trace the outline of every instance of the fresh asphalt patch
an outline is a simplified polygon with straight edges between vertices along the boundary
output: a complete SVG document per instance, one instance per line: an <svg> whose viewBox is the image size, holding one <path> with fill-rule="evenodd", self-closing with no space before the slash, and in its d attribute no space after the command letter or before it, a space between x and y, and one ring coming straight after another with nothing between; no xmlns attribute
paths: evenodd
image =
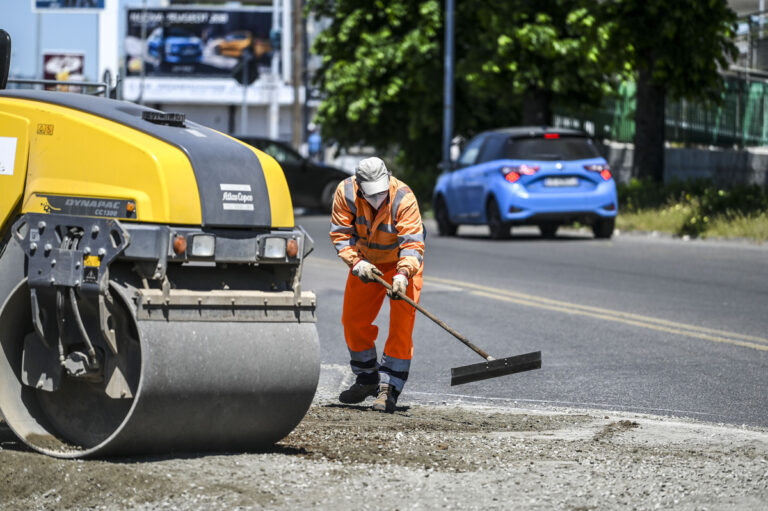
<svg viewBox="0 0 768 511"><path fill-rule="evenodd" d="M371 400L359 405L339 405L334 396L351 381L344 365L323 366L316 399L302 423L272 450L256 453L178 453L157 458L105 460L61 460L26 451L0 430L0 501L7 510L92 508L97 509L291 509L315 507L349 510L364 509L584 509L762 509L768 498L768 429L703 424L692 420L674 420L639 414L563 408L540 410L467 402L458 399L404 400L393 414L376 413L369 408Z"/></svg>

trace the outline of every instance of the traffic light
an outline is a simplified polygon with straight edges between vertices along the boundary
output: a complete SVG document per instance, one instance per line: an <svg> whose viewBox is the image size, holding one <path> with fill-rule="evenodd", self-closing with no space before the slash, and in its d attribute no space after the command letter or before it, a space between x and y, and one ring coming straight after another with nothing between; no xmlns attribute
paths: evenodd
<svg viewBox="0 0 768 511"><path fill-rule="evenodd" d="M246 49L241 53L241 57L239 62L232 71L231 74L236 81L242 85L250 85L259 78L258 61L250 50Z"/></svg>

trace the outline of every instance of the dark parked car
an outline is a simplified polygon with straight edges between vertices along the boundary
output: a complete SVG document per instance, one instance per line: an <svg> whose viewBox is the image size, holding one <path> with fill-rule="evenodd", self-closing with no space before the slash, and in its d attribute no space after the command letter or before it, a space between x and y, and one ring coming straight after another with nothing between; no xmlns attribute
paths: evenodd
<svg viewBox="0 0 768 511"><path fill-rule="evenodd" d="M238 136L240 140L272 156L283 168L290 191L294 207L319 208L329 212L332 206L334 193L338 183L352 174L341 169L312 161L303 157L286 143L265 138L256 137Z"/></svg>

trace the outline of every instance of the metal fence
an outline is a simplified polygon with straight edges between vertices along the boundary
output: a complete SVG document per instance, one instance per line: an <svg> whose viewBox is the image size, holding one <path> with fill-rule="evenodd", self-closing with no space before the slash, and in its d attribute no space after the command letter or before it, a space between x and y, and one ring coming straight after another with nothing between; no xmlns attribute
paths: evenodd
<svg viewBox="0 0 768 511"><path fill-rule="evenodd" d="M690 145L730 147L768 146L768 82L738 77L727 77L721 103L717 105L708 105L682 101L668 101L665 110L665 136L667 141ZM599 108L577 111L559 108L555 109L554 126L583 129L598 139L606 139L621 142L632 142L635 129L634 121L636 89L634 82L621 85L617 95L605 101Z"/></svg>

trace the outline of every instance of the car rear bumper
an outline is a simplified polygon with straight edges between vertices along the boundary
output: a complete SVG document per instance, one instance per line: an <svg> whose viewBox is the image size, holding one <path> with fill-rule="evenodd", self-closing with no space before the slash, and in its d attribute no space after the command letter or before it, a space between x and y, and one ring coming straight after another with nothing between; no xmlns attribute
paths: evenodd
<svg viewBox="0 0 768 511"><path fill-rule="evenodd" d="M521 187L513 187L506 196L499 199L502 217L505 221L517 224L535 224L547 221L551 222L568 223L579 221L591 224L595 219L616 217L618 208L618 202L615 182L613 180L599 184L592 193L570 193L566 190L561 192L530 194Z"/></svg>
<svg viewBox="0 0 768 511"><path fill-rule="evenodd" d="M536 225L548 223L564 225L568 225L577 222L586 225L592 225L602 219L614 217L616 215L603 215L590 211L570 211L572 212L548 213L538 213L519 220L514 220L510 222L513 225Z"/></svg>

